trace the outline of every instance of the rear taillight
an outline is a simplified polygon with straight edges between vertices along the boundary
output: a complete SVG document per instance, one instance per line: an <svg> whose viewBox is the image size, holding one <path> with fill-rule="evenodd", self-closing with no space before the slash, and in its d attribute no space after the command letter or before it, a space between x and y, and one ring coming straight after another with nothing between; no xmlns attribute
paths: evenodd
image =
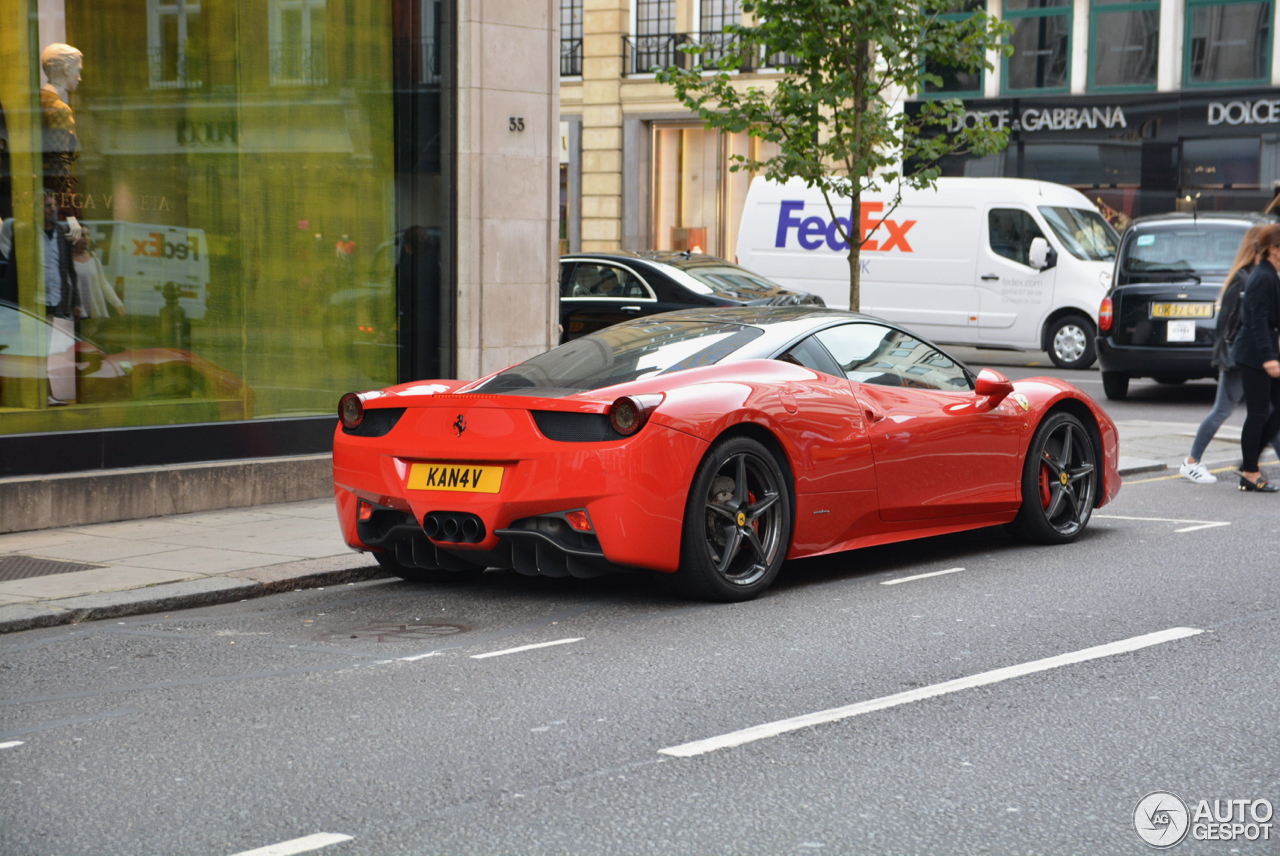
<svg viewBox="0 0 1280 856"><path fill-rule="evenodd" d="M338 413L342 426L348 430L354 430L360 425L364 418L364 410L361 398L357 393L347 393L340 399Z"/></svg>
<svg viewBox="0 0 1280 856"><path fill-rule="evenodd" d="M639 431L647 421L651 413L665 397L661 393L621 397L614 401L609 410L610 423L615 431L622 436L630 436Z"/></svg>
<svg viewBox="0 0 1280 856"><path fill-rule="evenodd" d="M1111 297L1105 297L1101 303L1099 311L1099 326L1101 331L1105 332L1111 329L1113 322L1113 303Z"/></svg>

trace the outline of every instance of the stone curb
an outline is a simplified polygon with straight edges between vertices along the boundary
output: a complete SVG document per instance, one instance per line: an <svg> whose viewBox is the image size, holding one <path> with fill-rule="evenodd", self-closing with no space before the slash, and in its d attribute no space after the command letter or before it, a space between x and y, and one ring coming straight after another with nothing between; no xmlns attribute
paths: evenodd
<svg viewBox="0 0 1280 856"><path fill-rule="evenodd" d="M378 578L387 576L378 565L363 564L351 568L351 562L361 562L360 557L342 557L345 567L325 568L329 561L290 563L299 573L293 576L280 576L267 582L223 576L171 583L123 591L109 592L30 604L14 604L0 607L0 634L45 627L155 612L171 611L238 601L301 588L313 588Z"/></svg>

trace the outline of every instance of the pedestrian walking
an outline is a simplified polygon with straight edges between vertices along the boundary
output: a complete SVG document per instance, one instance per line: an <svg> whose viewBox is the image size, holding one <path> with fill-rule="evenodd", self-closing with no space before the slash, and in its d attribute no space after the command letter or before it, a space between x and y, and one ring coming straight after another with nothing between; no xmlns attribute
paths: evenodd
<svg viewBox="0 0 1280 856"><path fill-rule="evenodd" d="M1277 275L1277 267L1280 263L1280 224L1270 224L1262 229L1257 239L1258 262L1246 282L1241 308L1240 328L1229 352L1240 370L1247 411L1241 442L1243 459L1239 486L1242 491L1280 492L1280 487L1261 477L1258 458L1265 440L1274 436L1280 428L1280 279Z"/></svg>
<svg viewBox="0 0 1280 856"><path fill-rule="evenodd" d="M1216 335L1212 363L1220 371L1214 406L1198 428L1189 453L1179 471L1182 476L1197 484L1212 484L1218 481L1201 461L1205 450L1223 423L1245 401L1240 372L1229 354L1239 329L1241 300L1246 282L1258 260L1256 244L1264 225L1251 226L1245 234L1219 296ZM1280 456L1280 434L1270 441Z"/></svg>

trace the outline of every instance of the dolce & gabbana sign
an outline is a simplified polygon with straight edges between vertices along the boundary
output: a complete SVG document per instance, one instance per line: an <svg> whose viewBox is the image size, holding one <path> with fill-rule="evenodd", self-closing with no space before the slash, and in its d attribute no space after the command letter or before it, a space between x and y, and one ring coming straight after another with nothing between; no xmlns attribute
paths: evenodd
<svg viewBox="0 0 1280 856"><path fill-rule="evenodd" d="M1254 100L1235 100L1224 102L1210 102L1207 107L1207 124L1212 127L1225 124L1230 126L1272 124L1280 123L1280 97Z"/></svg>
<svg viewBox="0 0 1280 856"><path fill-rule="evenodd" d="M1128 124L1123 108L1119 105L1100 106L1028 107L1019 111L1006 108L968 110L963 114L952 117L946 127L948 132L955 133L964 128L974 128L987 121L996 129L1008 128L1013 131L1074 131L1084 129L1104 129L1127 128Z"/></svg>

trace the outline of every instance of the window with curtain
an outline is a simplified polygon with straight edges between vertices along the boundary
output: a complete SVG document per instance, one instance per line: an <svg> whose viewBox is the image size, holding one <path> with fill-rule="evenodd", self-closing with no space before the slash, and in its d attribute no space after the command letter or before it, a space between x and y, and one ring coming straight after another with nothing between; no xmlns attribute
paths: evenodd
<svg viewBox="0 0 1280 856"><path fill-rule="evenodd" d="M930 83L925 84L925 95L963 96L980 96L983 91L984 72L983 68L971 69L959 68L926 59L925 68L929 73L938 75L943 81L941 86ZM985 10L985 0L957 0L948 12L938 15L937 21L944 25L966 21L976 13Z"/></svg>
<svg viewBox="0 0 1280 856"><path fill-rule="evenodd" d="M1015 52L1004 61L1004 92L1009 93L1033 92L1037 93L1068 92L1070 83L1070 62L1072 15L1072 0L1004 0L1004 17L1014 29L1010 40Z"/></svg>
<svg viewBox="0 0 1280 856"><path fill-rule="evenodd" d="M200 3L181 0L166 2L159 0L147 0L147 19L149 84L152 89L197 88L201 86L200 55Z"/></svg>
<svg viewBox="0 0 1280 856"><path fill-rule="evenodd" d="M1090 27L1091 36L1089 82L1090 89L1100 91L1137 90L1154 89L1156 84L1159 30L1159 0L1142 0L1138 3L1127 0L1093 0Z"/></svg>
<svg viewBox="0 0 1280 856"><path fill-rule="evenodd" d="M327 82L327 37L326 0L270 0L269 18L272 83L276 85L321 85Z"/></svg>
<svg viewBox="0 0 1280 856"><path fill-rule="evenodd" d="M1186 9L1184 82L1189 85L1205 85L1268 82L1270 75L1272 2L1222 2L1218 0L1189 0Z"/></svg>

